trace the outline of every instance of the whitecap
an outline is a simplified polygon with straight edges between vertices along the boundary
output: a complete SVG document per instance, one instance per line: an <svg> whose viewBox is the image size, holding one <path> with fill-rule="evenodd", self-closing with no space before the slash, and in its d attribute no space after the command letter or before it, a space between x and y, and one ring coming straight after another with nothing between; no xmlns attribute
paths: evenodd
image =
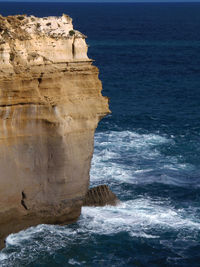
<svg viewBox="0 0 200 267"><path fill-rule="evenodd" d="M191 231L200 229L200 221L195 221L195 219L189 218L187 216L187 211L183 210L177 210L172 207L165 201L154 201L150 199L139 198L137 199L123 202L119 205L115 207L109 206L101 208L84 207L82 211L82 218L79 225L83 227L88 230L100 235L105 234L109 235L114 234L121 232L128 232L132 236L137 236L149 238L158 238L158 232L166 231L167 228L173 230L178 231L182 231L183 229L187 229ZM152 229L156 230L156 235L152 234Z"/></svg>
<svg viewBox="0 0 200 267"><path fill-rule="evenodd" d="M73 259L69 259L68 263L71 265L81 265L83 263L78 262L78 261Z"/></svg>
<svg viewBox="0 0 200 267"><path fill-rule="evenodd" d="M0 253L0 263L8 258L8 257L5 253L1 252Z"/></svg>
<svg viewBox="0 0 200 267"><path fill-rule="evenodd" d="M154 239L160 238L166 231L176 232L180 239L181 234L185 238L192 238L199 232L200 226L200 220L194 216L188 215L188 210L183 208L181 209L175 209L167 199L155 199L141 197L136 199L122 202L116 206L94 207L83 207L82 214L78 222L73 226L68 226L39 225L9 236L7 239L7 248L4 249L4 253L0 253L0 265L8 267L10 263L20 261L32 263L43 253L49 255L53 255L58 249L70 247L74 244L78 244L82 246L90 240L91 236L100 235L106 235L110 237L119 233L127 233L131 238ZM75 258L70 258L68 264L75 265L84 264ZM14 252L9 252L9 247L15 247ZM196 213L191 206L190 213Z"/></svg>
<svg viewBox="0 0 200 267"><path fill-rule="evenodd" d="M92 184L96 184L102 181L111 185L114 181L122 183L129 183L134 184L143 183L153 183L157 182L167 184L171 183L174 185L182 186L186 185L188 181L181 181L179 176L177 180L173 178L179 175L180 171L188 172L194 169L193 165L186 163L180 163L178 157L172 156L168 156L162 153L162 147L166 145L169 146L174 146L174 138L151 133L147 134L140 134L130 131L110 131L108 132L104 132L96 133L95 138L95 148L90 172ZM163 179L164 175L166 179Z"/></svg>

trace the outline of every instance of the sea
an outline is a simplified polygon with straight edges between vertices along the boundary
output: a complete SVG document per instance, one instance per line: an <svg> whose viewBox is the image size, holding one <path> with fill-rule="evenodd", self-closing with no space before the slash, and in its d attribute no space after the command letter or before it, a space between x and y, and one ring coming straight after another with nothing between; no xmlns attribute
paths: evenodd
<svg viewBox="0 0 200 267"><path fill-rule="evenodd" d="M110 108L112 113L101 121L95 133L95 144L91 170L91 187L106 183L121 201L118 206L92 207L84 207L78 222L65 226L41 225L7 236L6 247L0 253L0 267L62 267L73 266L96 267L127 266L149 267L166 266L195 267L200 266L200 3L32 3L0 3L0 10L1 15L24 14L42 16L69 14L73 19L74 27L86 35L89 48L88 56L95 60L94 64L99 67L103 88L102 94L110 98Z"/></svg>

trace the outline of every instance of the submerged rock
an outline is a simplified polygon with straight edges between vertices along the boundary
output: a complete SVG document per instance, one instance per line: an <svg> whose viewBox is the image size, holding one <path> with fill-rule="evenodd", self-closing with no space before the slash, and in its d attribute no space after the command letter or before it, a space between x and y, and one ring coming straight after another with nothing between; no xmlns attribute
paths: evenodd
<svg viewBox="0 0 200 267"><path fill-rule="evenodd" d="M97 206L114 205L118 205L116 204L120 201L119 200L115 194L111 191L107 185L102 185L89 189L84 200L83 205L86 206Z"/></svg>
<svg viewBox="0 0 200 267"><path fill-rule="evenodd" d="M80 214L82 204L89 186L89 175L93 151L94 133L100 119L109 113L108 98L101 96L102 84L98 77L98 70L87 56L87 46L84 35L73 29L72 19L66 15L59 17L52 17L38 18L33 16L19 15L4 17L0 16L0 161L0 246L2 247L3 239L9 234L40 223L67 223L76 220Z"/></svg>

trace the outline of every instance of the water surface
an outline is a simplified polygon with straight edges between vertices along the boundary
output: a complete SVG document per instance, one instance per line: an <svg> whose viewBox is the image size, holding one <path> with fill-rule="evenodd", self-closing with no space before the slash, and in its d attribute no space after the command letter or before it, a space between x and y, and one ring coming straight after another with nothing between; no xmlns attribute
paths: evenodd
<svg viewBox="0 0 200 267"><path fill-rule="evenodd" d="M100 123L95 136L95 148L91 171L91 186L107 183L122 201L118 207L91 208L85 207L78 222L64 227L40 225L7 237L7 247L0 252L0 266L30 267L73 266L184 266L192 267L200 266L200 119L200 55L200 4L111 4L11 3L0 3L0 11L3 15L23 13L40 16L68 14L73 18L75 27L88 36L89 55L100 69L100 77L103 83L103 94L109 96L112 113Z"/></svg>

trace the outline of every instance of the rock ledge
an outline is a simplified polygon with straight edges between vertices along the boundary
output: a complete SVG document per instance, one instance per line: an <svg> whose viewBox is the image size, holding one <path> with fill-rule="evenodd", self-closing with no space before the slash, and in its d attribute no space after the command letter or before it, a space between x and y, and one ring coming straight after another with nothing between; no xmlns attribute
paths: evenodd
<svg viewBox="0 0 200 267"><path fill-rule="evenodd" d="M84 206L97 206L114 205L118 205L116 204L120 201L119 200L115 194L111 191L107 185L102 185L89 189L86 195L85 199L83 203Z"/></svg>

